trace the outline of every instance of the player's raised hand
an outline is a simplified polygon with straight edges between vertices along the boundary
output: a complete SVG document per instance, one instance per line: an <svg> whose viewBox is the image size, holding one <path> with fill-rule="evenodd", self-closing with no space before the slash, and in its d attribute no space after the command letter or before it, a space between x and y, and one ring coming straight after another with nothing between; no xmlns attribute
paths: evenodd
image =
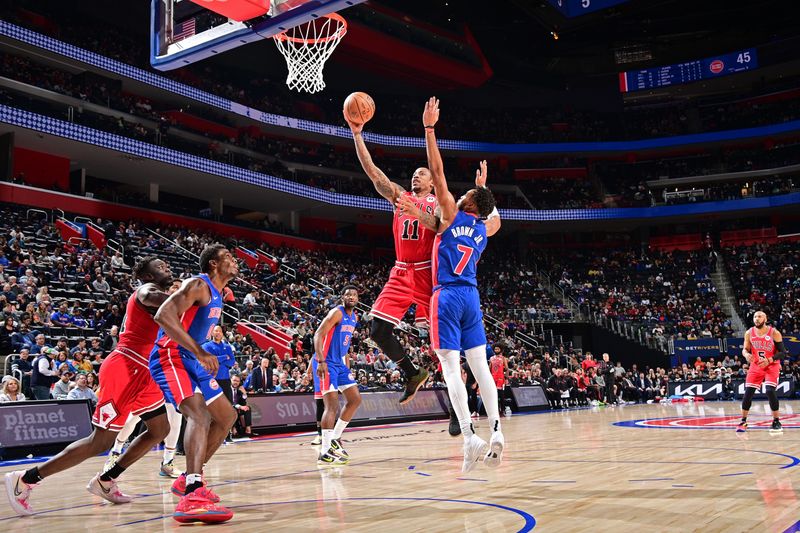
<svg viewBox="0 0 800 533"><path fill-rule="evenodd" d="M419 210L417 206L410 197L405 195L402 195L397 198L395 205L396 209L403 215L417 217L419 216Z"/></svg>
<svg viewBox="0 0 800 533"><path fill-rule="evenodd" d="M343 114L344 118L351 130L353 134L361 133L363 129L364 124L362 122L361 124L352 122L348 117L346 110L343 109Z"/></svg>
<svg viewBox="0 0 800 533"><path fill-rule="evenodd" d="M423 114L423 126L427 127L430 126L434 126L437 122L439 118L439 102L436 97L432 97L426 102Z"/></svg>
<svg viewBox="0 0 800 533"><path fill-rule="evenodd" d="M216 356L214 356L205 351L203 351L195 355L198 361L209 373L212 377L215 376L219 368L219 362Z"/></svg>
<svg viewBox="0 0 800 533"><path fill-rule="evenodd" d="M487 169L487 160L482 160L479 164L479 169L476 170L476 174L475 183L476 187L486 188L487 176L488 178Z"/></svg>

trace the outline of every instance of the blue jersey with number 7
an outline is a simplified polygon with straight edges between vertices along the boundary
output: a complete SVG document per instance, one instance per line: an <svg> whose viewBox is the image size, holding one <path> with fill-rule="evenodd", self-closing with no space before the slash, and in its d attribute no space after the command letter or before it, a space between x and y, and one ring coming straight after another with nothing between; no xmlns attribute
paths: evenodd
<svg viewBox="0 0 800 533"><path fill-rule="evenodd" d="M446 285L462 285L477 286L477 264L487 244L486 228L483 220L474 215L462 211L458 211L451 225L443 232L437 235L434 243L432 259L433 281L434 288Z"/></svg>

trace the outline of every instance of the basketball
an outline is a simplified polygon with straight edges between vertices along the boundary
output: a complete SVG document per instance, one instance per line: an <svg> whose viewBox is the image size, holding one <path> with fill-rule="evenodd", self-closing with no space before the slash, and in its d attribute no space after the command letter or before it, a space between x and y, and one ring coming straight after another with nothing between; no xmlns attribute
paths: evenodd
<svg viewBox="0 0 800 533"><path fill-rule="evenodd" d="M372 98L367 94L363 92L353 92L345 99L344 106L344 111L349 120L358 124L363 124L367 122L373 117L375 110L375 104Z"/></svg>

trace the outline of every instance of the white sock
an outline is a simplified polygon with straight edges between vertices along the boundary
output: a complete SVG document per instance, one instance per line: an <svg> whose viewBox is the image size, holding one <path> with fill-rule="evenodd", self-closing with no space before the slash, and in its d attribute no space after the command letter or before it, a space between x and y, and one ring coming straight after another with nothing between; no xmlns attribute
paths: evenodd
<svg viewBox="0 0 800 533"><path fill-rule="evenodd" d="M461 377L460 355L458 351L454 350L436 350L437 355L442 366L442 373L447 385L447 389L451 404L457 417L465 440L469 438L474 433L472 427L467 397L466 389Z"/></svg>
<svg viewBox="0 0 800 533"><path fill-rule="evenodd" d="M322 429L322 447L323 453L327 452L331 446L331 441L333 437L334 431L333 429Z"/></svg>
<svg viewBox="0 0 800 533"><path fill-rule="evenodd" d="M111 450L113 453L120 454L122 453L126 440L121 441L117 438L114 445Z"/></svg>
<svg viewBox="0 0 800 533"><path fill-rule="evenodd" d="M484 344L467 350L465 350L466 359L478 384L484 405L492 431L500 431L500 418L498 402L498 397L496 385L490 371L486 357L486 348Z"/></svg>
<svg viewBox="0 0 800 533"><path fill-rule="evenodd" d="M169 448L165 447L164 450L163 455L163 459L162 464L164 464L168 463L174 459L175 453L175 448Z"/></svg>
<svg viewBox="0 0 800 533"><path fill-rule="evenodd" d="M339 418L336 422L332 439L337 439L341 438L343 432L349 423L350 422Z"/></svg>
<svg viewBox="0 0 800 533"><path fill-rule="evenodd" d="M188 486L194 483L202 483L202 475L200 474L187 474L186 477L186 485Z"/></svg>

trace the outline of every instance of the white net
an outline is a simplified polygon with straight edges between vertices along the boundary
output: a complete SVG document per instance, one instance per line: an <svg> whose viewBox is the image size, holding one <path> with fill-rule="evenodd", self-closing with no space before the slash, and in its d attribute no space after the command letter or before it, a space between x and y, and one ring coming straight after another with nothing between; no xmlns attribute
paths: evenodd
<svg viewBox="0 0 800 533"><path fill-rule="evenodd" d="M335 13L331 13L309 22L296 26L274 36L273 38L279 50L286 60L288 71L286 82L289 88L310 93L318 92L325 88L325 83L323 77L323 69L326 62L347 31L347 25L344 19Z"/></svg>

